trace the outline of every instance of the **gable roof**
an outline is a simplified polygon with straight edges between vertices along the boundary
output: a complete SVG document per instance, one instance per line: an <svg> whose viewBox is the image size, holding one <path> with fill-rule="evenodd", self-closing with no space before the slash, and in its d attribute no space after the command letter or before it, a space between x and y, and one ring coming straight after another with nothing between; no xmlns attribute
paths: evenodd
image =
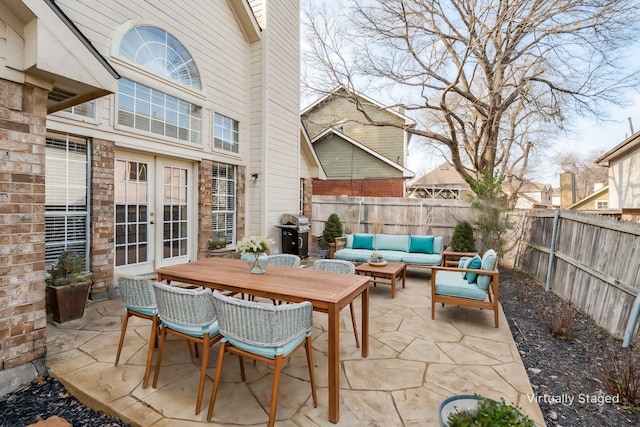
<svg viewBox="0 0 640 427"><path fill-rule="evenodd" d="M567 207L567 209L571 209L574 210L581 206L582 206L592 201L596 200L601 196L609 193L609 186L607 185L592 193L588 195L584 198L578 201Z"/></svg>
<svg viewBox="0 0 640 427"><path fill-rule="evenodd" d="M596 164L603 166L608 166L611 161L623 156L629 154L640 147L640 131L633 134L629 137L613 148L605 153L597 159L595 161Z"/></svg>
<svg viewBox="0 0 640 427"><path fill-rule="evenodd" d="M328 101L334 97L338 97L340 92L345 92L350 93L364 100L369 104L383 111L388 112L404 121L407 126L415 126L416 122L412 119L396 110L388 107L373 99L363 94L353 90L351 90L342 85L322 97L311 104L302 111L301 114L303 116L321 104Z"/></svg>
<svg viewBox="0 0 640 427"><path fill-rule="evenodd" d="M308 134L301 122L300 129L300 138L301 152L315 176L312 177L323 180L326 180L326 174L322 165L318 157L316 152L313 148Z"/></svg>
<svg viewBox="0 0 640 427"><path fill-rule="evenodd" d="M455 186L463 187L465 189L470 189L469 185L455 169L452 165L447 162L444 162L421 177L408 183L407 182L407 187L414 187L438 185Z"/></svg>
<svg viewBox="0 0 640 427"><path fill-rule="evenodd" d="M402 176L406 178L410 178L414 176L414 173L408 169L392 161L373 150L333 128L328 128L314 138L311 142L312 144L324 139L331 135L334 135L342 139L350 144L392 167L402 172Z"/></svg>

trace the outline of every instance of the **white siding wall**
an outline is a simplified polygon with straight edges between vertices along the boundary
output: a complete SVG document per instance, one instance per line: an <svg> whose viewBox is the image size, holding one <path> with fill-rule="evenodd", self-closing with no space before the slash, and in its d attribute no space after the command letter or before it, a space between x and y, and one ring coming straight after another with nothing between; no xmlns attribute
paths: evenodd
<svg viewBox="0 0 640 427"><path fill-rule="evenodd" d="M256 101L252 108L252 128L261 128L261 132L252 133L252 142L248 175L255 172L261 173L260 181L254 184L248 184L248 234L265 234L277 241L279 252L281 231L274 226L280 222L283 213L297 213L299 209L298 203L300 170L299 116L299 11L297 2L292 2L281 8L272 7L256 13L260 16L259 21L263 29L262 40L261 63L253 62L251 87L252 97ZM255 12L255 2L251 2ZM257 65L262 66L259 73Z"/></svg>
<svg viewBox="0 0 640 427"><path fill-rule="evenodd" d="M195 160L206 159L242 165L249 150L249 75L251 50L226 2L203 2L195 0L150 2L142 0L127 0L80 2L72 0L57 0L57 4L90 40L95 47L116 69L124 77L166 92L202 107L202 145L196 147L149 134L143 134L115 126L115 95L99 99L97 122L88 126L75 120L67 120L63 113L48 121L49 128L112 140L120 147L134 149ZM140 72L139 68L117 57L120 38L135 25L151 25L164 29L178 39L186 48L196 63L202 82L202 91L192 90L149 72ZM241 154L236 156L212 150L212 119L215 111L240 121Z"/></svg>
<svg viewBox="0 0 640 427"><path fill-rule="evenodd" d="M609 183L610 192L609 203L609 209L640 208L640 149L621 159L613 161L610 166Z"/></svg>

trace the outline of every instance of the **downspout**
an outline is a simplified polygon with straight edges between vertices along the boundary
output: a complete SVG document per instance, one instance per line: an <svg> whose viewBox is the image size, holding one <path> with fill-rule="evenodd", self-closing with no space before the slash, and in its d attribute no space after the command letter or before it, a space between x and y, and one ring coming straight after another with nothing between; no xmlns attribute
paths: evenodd
<svg viewBox="0 0 640 427"><path fill-rule="evenodd" d="M552 239L550 248L548 268L546 283L545 289L547 292L551 290L551 279L553 271L553 263L555 255L555 249L557 237L557 232L559 221L560 214L560 210L556 210L554 217L554 220L552 234Z"/></svg>

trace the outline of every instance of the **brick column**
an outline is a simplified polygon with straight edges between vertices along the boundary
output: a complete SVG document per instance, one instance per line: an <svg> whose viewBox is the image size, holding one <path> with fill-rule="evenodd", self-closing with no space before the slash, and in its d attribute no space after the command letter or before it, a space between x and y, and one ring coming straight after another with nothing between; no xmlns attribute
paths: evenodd
<svg viewBox="0 0 640 427"><path fill-rule="evenodd" d="M91 218L90 223L91 243L90 254L91 270L93 274L93 281L90 298L94 300L109 299L108 288L113 284L114 276L114 191L115 143L111 141L93 139L91 147Z"/></svg>
<svg viewBox="0 0 640 427"><path fill-rule="evenodd" d="M212 178L213 162L209 160L204 160L200 163L198 179L198 255L198 259L205 258L207 250L208 242L211 237L212 219Z"/></svg>
<svg viewBox="0 0 640 427"><path fill-rule="evenodd" d="M37 87L0 80L0 392L6 386L10 386L8 377L14 373L29 381L35 376L35 369L43 374L46 349L46 319L44 271L45 213L45 145L47 92Z"/></svg>

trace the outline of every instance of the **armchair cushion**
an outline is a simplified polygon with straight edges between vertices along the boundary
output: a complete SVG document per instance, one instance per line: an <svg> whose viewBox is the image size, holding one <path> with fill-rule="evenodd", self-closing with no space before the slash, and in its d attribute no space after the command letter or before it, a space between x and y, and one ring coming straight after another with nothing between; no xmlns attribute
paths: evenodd
<svg viewBox="0 0 640 427"><path fill-rule="evenodd" d="M485 300L486 290L482 290L474 283L469 284L466 280L461 280L458 272L454 271L438 271L435 293L440 295L455 296L465 298L474 299L482 301Z"/></svg>
<svg viewBox="0 0 640 427"><path fill-rule="evenodd" d="M472 258L471 259L467 268L472 269L480 269L480 268L482 264L482 259L478 256L480 255L477 255ZM477 273L471 272L467 272L466 277L467 281L471 284L476 282L478 275Z"/></svg>
<svg viewBox="0 0 640 427"><path fill-rule="evenodd" d="M461 257L459 261L459 267L461 268L468 269L473 257ZM467 278L467 273L468 272L464 271L461 274L462 278L465 279Z"/></svg>
<svg viewBox="0 0 640 427"><path fill-rule="evenodd" d="M418 253L423 253L430 254L434 253L434 236L420 236L412 235L410 239L410 245L409 252Z"/></svg>
<svg viewBox="0 0 640 427"><path fill-rule="evenodd" d="M366 249L373 250L373 235L369 234L354 234L353 238L353 242L352 249Z"/></svg>
<svg viewBox="0 0 640 427"><path fill-rule="evenodd" d="M492 249L488 249L485 253L482 258L481 267L482 270L494 270L497 257L497 253ZM486 291L491 279L491 275L479 274L476 281L479 288Z"/></svg>
<svg viewBox="0 0 640 427"><path fill-rule="evenodd" d="M278 346L261 346L249 344L229 337L224 337L223 340L229 342L234 346L251 353L260 355L267 358L272 359L279 355L286 356L294 350L305 338L312 333L308 332L301 335L282 345Z"/></svg>

